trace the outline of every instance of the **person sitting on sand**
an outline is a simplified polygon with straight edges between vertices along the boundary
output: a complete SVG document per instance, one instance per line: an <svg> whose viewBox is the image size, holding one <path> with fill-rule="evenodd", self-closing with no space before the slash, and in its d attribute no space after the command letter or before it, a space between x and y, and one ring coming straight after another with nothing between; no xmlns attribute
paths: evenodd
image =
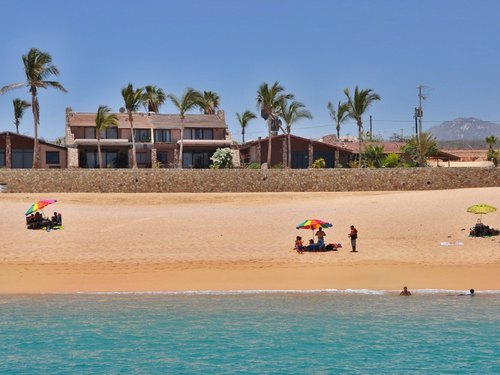
<svg viewBox="0 0 500 375"><path fill-rule="evenodd" d="M410 296L412 295L410 291L407 288L407 286L404 286L403 291L401 291L400 295L403 296Z"/></svg>
<svg viewBox="0 0 500 375"><path fill-rule="evenodd" d="M54 212L54 214L51 219L51 224L53 227L62 225L61 224L60 219L61 215L56 212Z"/></svg>
<svg viewBox="0 0 500 375"><path fill-rule="evenodd" d="M317 245L315 244L313 239L311 239L310 238L309 243L308 247L307 247L309 251L313 251L317 250Z"/></svg>
<svg viewBox="0 0 500 375"><path fill-rule="evenodd" d="M302 237L298 236L296 238L295 245L295 249L299 254L303 254L304 251L303 246Z"/></svg>
<svg viewBox="0 0 500 375"><path fill-rule="evenodd" d="M43 216L38 212L36 212L35 215L34 220L35 222L34 229L40 229L42 228Z"/></svg>
<svg viewBox="0 0 500 375"><path fill-rule="evenodd" d="M318 241L317 245L320 249L324 247L324 238L326 235L324 231L323 232L322 227L319 227L319 228L315 235L318 237Z"/></svg>

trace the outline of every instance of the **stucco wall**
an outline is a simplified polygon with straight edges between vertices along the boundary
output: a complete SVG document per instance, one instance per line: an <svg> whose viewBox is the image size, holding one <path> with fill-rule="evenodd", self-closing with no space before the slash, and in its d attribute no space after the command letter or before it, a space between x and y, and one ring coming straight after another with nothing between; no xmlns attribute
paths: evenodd
<svg viewBox="0 0 500 375"><path fill-rule="evenodd" d="M332 169L284 170L198 170L142 169L134 171L130 169L79 170L18 170L0 169L0 184L7 184L7 192L123 192L283 192L348 191L428 190L481 187L500 187L500 168L405 168L403 169Z"/></svg>

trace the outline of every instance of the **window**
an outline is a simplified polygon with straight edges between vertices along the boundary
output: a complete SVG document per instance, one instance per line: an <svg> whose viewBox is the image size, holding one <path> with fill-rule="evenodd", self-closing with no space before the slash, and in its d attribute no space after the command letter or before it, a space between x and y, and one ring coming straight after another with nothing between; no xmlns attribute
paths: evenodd
<svg viewBox="0 0 500 375"><path fill-rule="evenodd" d="M12 168L32 168L33 158L33 150L29 149L13 149L12 152Z"/></svg>
<svg viewBox="0 0 500 375"><path fill-rule="evenodd" d="M46 164L60 164L60 152L58 151L46 151Z"/></svg>
<svg viewBox="0 0 500 375"><path fill-rule="evenodd" d="M99 168L98 160L98 156L97 151L86 151L85 154L85 158L86 164L85 162L85 167L90 168Z"/></svg>
<svg viewBox="0 0 500 375"><path fill-rule="evenodd" d="M213 154L213 152L199 151L192 151L183 153L183 168L208 168L210 164L210 158Z"/></svg>
<svg viewBox="0 0 500 375"><path fill-rule="evenodd" d="M156 129L155 132L155 143L158 143L171 142L171 133L169 129Z"/></svg>
<svg viewBox="0 0 500 375"><path fill-rule="evenodd" d="M291 156L291 167L294 169L304 169L308 168L309 164L309 162L308 151L293 151L292 149Z"/></svg>
<svg viewBox="0 0 500 375"><path fill-rule="evenodd" d="M168 152L164 151L160 151L158 152L157 153L157 161L160 162L162 167L166 167L168 163Z"/></svg>
<svg viewBox="0 0 500 375"><path fill-rule="evenodd" d="M118 131L117 127L110 127L101 132L101 138L104 139L118 139Z"/></svg>
<svg viewBox="0 0 500 375"><path fill-rule="evenodd" d="M329 151L315 151L313 155L313 161L318 160L316 159L323 158L325 161L325 168L333 168L334 166L334 153L333 151L327 152Z"/></svg>
<svg viewBox="0 0 500 375"><path fill-rule="evenodd" d="M134 137L136 142L151 142L150 131L149 129L134 129Z"/></svg>
<svg viewBox="0 0 500 375"><path fill-rule="evenodd" d="M137 163L142 165L146 165L149 164L148 158L147 157L147 153L145 152L138 152L136 153L137 159Z"/></svg>
<svg viewBox="0 0 500 375"><path fill-rule="evenodd" d="M102 158L103 168L113 167L117 167L118 157L118 151L112 150L104 150L101 152ZM98 153L95 149L90 151L86 151L85 154L84 167L89 168L99 168L99 164Z"/></svg>
<svg viewBox="0 0 500 375"><path fill-rule="evenodd" d="M5 167L5 150L1 149L0 152L0 168L3 167Z"/></svg>
<svg viewBox="0 0 500 375"><path fill-rule="evenodd" d="M186 134L185 138L188 139L199 139L197 140L206 139L213 139L213 129L197 128L187 128L189 129L185 129Z"/></svg>
<svg viewBox="0 0 500 375"><path fill-rule="evenodd" d="M95 139L96 137L95 127L86 127L84 130L84 138L87 139Z"/></svg>

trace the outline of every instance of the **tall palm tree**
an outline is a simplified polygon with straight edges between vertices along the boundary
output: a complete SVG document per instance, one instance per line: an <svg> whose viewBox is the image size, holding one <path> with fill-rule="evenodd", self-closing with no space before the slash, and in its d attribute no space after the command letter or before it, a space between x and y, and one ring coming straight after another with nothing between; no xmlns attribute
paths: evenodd
<svg viewBox="0 0 500 375"><path fill-rule="evenodd" d="M341 101L339 101L336 110L334 107L332 102L328 102L327 107L328 108L331 119L336 122L336 129L337 139L340 140L340 132L341 124L348 119L349 113L348 107L347 103L341 103Z"/></svg>
<svg viewBox="0 0 500 375"><path fill-rule="evenodd" d="M307 110L304 104L296 101L291 101L283 100L280 104L279 116L284 120L286 125L287 143L287 165L290 169L291 165L291 128L293 124L303 119L312 119L312 115L310 111Z"/></svg>
<svg viewBox="0 0 500 375"><path fill-rule="evenodd" d="M196 108L203 108L204 102L204 98L202 94L196 90L192 88L187 88L184 93L180 98L173 94L169 94L167 97L171 100L178 110L181 122L181 129L180 146L178 162L178 168L182 168L183 156L184 129L185 113Z"/></svg>
<svg viewBox="0 0 500 375"><path fill-rule="evenodd" d="M127 111L131 129L132 141L132 152L133 164L132 166L135 170L137 167L137 160L135 142L135 138L133 124L133 112L137 112L142 105L145 103L144 88L138 88L134 90L133 86L130 82L127 87L123 88L121 92L125 105Z"/></svg>
<svg viewBox="0 0 500 375"><path fill-rule="evenodd" d="M270 88L266 82L260 85L257 91L257 107L260 111L261 117L267 122L268 128L268 147L267 164L269 168L271 165L271 153L272 141L273 127L279 126L279 112L282 101L293 100L294 98L293 94L288 94L284 93L284 87L280 85L277 80Z"/></svg>
<svg viewBox="0 0 500 375"><path fill-rule="evenodd" d="M166 95L162 89L155 86L149 85L144 87L145 92L144 93L144 105L145 109L149 112L153 112L158 114L161 106L165 103L166 99Z"/></svg>
<svg viewBox="0 0 500 375"><path fill-rule="evenodd" d="M119 123L117 114L111 113L111 109L107 106L103 105L100 105L97 111L95 120L96 128L96 135L98 148L98 152L99 168L103 168L101 149L100 141L101 137L101 132L112 126L118 126Z"/></svg>
<svg viewBox="0 0 500 375"><path fill-rule="evenodd" d="M356 121L358 128L358 137L359 145L358 149L359 163L358 167L361 168L362 166L362 142L363 126L362 117L372 103L373 102L382 98L371 89L359 90L358 86L356 85L353 97L351 95L348 88L345 89L344 92L347 98L348 116Z"/></svg>
<svg viewBox="0 0 500 375"><path fill-rule="evenodd" d="M220 102L220 98L218 94L216 92L210 91L204 91L203 94L203 104L201 107L201 111L205 114L215 114L219 107Z"/></svg>
<svg viewBox="0 0 500 375"><path fill-rule="evenodd" d="M496 136L492 135L485 138L485 142L489 145L489 152L493 152L493 148L496 143L497 143L498 139Z"/></svg>
<svg viewBox="0 0 500 375"><path fill-rule="evenodd" d="M23 116L25 109L26 109L31 106L27 101L17 98L13 100L14 114L15 119L14 122L16 129L17 134L19 134L19 128L20 120Z"/></svg>
<svg viewBox="0 0 500 375"><path fill-rule="evenodd" d="M236 113L236 115L242 130L242 142L244 145L245 141L245 130L250 120L257 118L257 117L254 113L249 110L247 110L241 114L240 113Z"/></svg>
<svg viewBox="0 0 500 375"><path fill-rule="evenodd" d="M32 107L34 122L34 143L33 168L39 168L40 166L38 135L39 115L39 104L37 94L38 88L46 89L52 87L67 93L67 91L59 82L46 80L51 76L58 76L59 72L58 68L52 64L52 58L50 54L39 50L33 47L27 54L22 56L26 78L26 82L12 84L5 86L0 89L0 95L13 89L21 87L28 87L32 97Z"/></svg>

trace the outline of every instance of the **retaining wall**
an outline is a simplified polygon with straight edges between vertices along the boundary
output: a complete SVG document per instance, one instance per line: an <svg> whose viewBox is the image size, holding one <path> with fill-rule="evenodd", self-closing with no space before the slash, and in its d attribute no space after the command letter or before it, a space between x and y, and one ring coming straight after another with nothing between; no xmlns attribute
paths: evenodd
<svg viewBox="0 0 500 375"><path fill-rule="evenodd" d="M266 192L369 191L410 190L432 190L481 187L500 187L500 168L398 168L396 169L318 169L296 170L248 170L244 169L220 170L139 169L135 171L130 169L105 169L101 170L83 169L74 170L64 169L58 170L0 169L0 184L4 184L4 191L12 193L72 192L156 192L161 193L178 192Z"/></svg>

